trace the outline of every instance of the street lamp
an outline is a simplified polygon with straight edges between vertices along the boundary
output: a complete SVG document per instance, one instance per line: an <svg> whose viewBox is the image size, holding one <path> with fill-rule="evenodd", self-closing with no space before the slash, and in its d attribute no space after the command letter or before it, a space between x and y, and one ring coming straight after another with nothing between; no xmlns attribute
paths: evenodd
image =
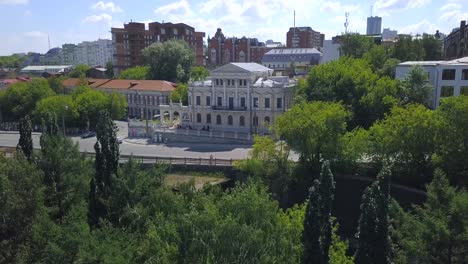
<svg viewBox="0 0 468 264"><path fill-rule="evenodd" d="M144 111L145 111L144 115L146 123L145 136L147 139L148 135L148 119L147 115L148 117L147 106L147 102L145 98L143 96L144 102ZM141 99L141 95L142 95L140 92L136 91L136 93Z"/></svg>

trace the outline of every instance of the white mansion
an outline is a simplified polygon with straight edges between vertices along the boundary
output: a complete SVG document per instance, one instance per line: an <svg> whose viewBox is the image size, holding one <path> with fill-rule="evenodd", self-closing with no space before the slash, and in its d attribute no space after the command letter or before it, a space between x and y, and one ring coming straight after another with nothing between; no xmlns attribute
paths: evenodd
<svg viewBox="0 0 468 264"><path fill-rule="evenodd" d="M284 76L272 76L273 70L256 63L229 63L212 71L209 80L189 83L189 103L188 107L167 106L169 112L180 111L181 115L181 126L189 127L196 130L229 132L250 134L255 133L266 133L270 124L275 121L276 117L291 106L296 81ZM161 106L161 112L165 111L165 106Z"/></svg>

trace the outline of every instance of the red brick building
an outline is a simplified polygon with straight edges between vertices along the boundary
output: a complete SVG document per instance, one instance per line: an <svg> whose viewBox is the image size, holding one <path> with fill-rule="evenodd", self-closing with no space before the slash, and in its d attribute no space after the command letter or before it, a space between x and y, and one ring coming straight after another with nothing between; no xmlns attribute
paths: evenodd
<svg viewBox="0 0 468 264"><path fill-rule="evenodd" d="M311 48L322 49L325 35L313 30L311 27L291 27L287 33L287 48Z"/></svg>
<svg viewBox="0 0 468 264"><path fill-rule="evenodd" d="M143 59L141 51L145 48L156 42L164 42L170 39L177 39L184 40L194 51L196 60L195 63L200 66L205 65L205 60L203 50L203 39L205 36L205 32L196 32L194 28L182 23L172 24L174 23L161 23L157 22L149 23L147 30L144 23L131 22L124 25L124 28L111 28L114 54L113 52L114 71L118 74L125 69L143 64Z"/></svg>
<svg viewBox="0 0 468 264"><path fill-rule="evenodd" d="M232 62L252 62L261 63L264 54L272 49L266 47L265 43L259 41L255 38L248 38L244 37L240 38L232 37L234 38L226 38L219 27L213 38L208 38L208 59L207 64L212 66L219 65L223 65Z"/></svg>

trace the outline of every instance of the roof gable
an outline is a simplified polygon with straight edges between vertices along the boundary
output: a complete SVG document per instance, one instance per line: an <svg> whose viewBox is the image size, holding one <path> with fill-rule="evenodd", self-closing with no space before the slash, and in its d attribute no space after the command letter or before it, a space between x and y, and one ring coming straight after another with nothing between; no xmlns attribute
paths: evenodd
<svg viewBox="0 0 468 264"><path fill-rule="evenodd" d="M216 69L211 72L214 73L243 73L262 72L271 72L272 70L260 64L254 63L230 63Z"/></svg>

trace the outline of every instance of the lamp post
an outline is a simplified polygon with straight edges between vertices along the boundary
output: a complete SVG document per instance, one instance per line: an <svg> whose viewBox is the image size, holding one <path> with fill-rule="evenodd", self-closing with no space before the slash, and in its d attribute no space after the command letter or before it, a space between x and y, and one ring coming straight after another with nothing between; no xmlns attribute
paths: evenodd
<svg viewBox="0 0 468 264"><path fill-rule="evenodd" d="M65 122L65 118L64 118L66 113L68 110L68 105L65 105L64 108L65 111L63 112L62 117L62 121L63 135L66 136Z"/></svg>
<svg viewBox="0 0 468 264"><path fill-rule="evenodd" d="M143 96L144 104L144 111L145 111L144 115L146 124L145 135L146 139L148 136L148 119L147 114L148 116L147 107L147 102L145 98ZM141 97L142 94L140 92L136 91L136 94Z"/></svg>

